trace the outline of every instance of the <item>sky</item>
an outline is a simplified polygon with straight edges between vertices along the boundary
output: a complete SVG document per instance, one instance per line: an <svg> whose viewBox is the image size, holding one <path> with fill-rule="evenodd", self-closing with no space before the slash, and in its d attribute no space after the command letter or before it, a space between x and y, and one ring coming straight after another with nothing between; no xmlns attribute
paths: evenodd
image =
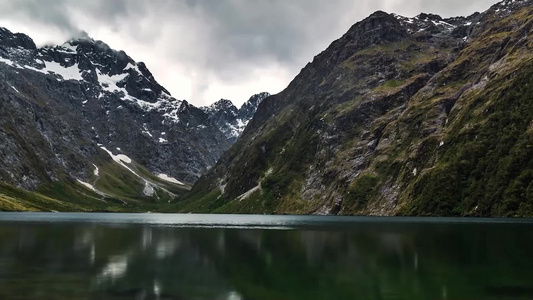
<svg viewBox="0 0 533 300"><path fill-rule="evenodd" d="M435 13L445 17L469 15L477 11L485 11L498 0L264 0L0 0L0 26L15 32L22 32L32 37L38 46L62 44L82 31L87 32L92 38L103 41L115 49L123 50L137 62L143 61L161 84L176 98L189 101L197 106L208 105L222 98L232 100L238 107L253 94L265 91L274 94L283 90L305 65L332 42L340 37L354 24L377 10L413 17L422 12Z"/></svg>

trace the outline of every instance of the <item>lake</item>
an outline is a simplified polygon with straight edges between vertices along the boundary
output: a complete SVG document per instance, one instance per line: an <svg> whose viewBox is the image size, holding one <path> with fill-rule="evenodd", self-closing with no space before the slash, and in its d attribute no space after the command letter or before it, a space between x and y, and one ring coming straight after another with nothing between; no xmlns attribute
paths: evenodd
<svg viewBox="0 0 533 300"><path fill-rule="evenodd" d="M279 300L316 299L533 299L533 220L428 218L402 218L228 215L31 213L0 213L0 300L61 299L218 299L222 300L267 299Z"/></svg>

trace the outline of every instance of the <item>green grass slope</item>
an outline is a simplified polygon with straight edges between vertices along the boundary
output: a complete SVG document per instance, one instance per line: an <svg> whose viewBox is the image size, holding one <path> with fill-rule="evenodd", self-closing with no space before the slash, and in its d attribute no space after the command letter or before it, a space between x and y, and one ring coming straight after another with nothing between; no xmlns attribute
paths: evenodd
<svg viewBox="0 0 533 300"><path fill-rule="evenodd" d="M88 184L92 186L92 188L77 181L66 178L60 181L50 182L42 185L35 191L26 191L0 182L0 211L40 211L99 212L142 212L158 210L170 205L179 199L189 190L189 186L166 181L156 176L135 162L122 165L112 161L101 162L98 168L98 175L93 174ZM144 191L149 185L148 192Z"/></svg>

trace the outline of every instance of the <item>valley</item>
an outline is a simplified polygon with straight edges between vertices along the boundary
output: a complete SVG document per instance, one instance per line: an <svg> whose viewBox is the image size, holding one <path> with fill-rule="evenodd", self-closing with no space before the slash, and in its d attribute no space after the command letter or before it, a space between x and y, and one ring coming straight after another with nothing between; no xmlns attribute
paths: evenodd
<svg viewBox="0 0 533 300"><path fill-rule="evenodd" d="M426 12L410 18L378 11L354 25L340 38L319 54L278 94L261 93L254 95L240 109L224 98L210 106L198 108L186 101L173 98L156 80L144 63L135 61L125 53L87 36L69 41L62 45L37 48L29 36L0 29L0 111L3 116L0 123L0 211L105 211L284 214L413 216L533 217L533 41L531 37L533 22L533 6L530 0L504 0L482 12L463 17L445 18Z"/></svg>

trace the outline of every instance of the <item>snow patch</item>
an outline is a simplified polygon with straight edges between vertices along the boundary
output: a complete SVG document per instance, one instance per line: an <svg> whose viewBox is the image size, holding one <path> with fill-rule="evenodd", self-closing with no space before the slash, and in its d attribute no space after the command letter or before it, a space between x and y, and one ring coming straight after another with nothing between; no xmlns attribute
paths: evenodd
<svg viewBox="0 0 533 300"><path fill-rule="evenodd" d="M142 133L146 134L151 137L153 137L153 136L148 130L146 123L143 124L143 129Z"/></svg>
<svg viewBox="0 0 533 300"><path fill-rule="evenodd" d="M250 197L252 194L261 189L261 185L258 185L248 191L237 197L237 200L240 201L244 200Z"/></svg>
<svg viewBox="0 0 533 300"><path fill-rule="evenodd" d="M146 196L150 197L154 195L155 194L155 190L151 184L146 181L145 180L145 185L143 190L143 194Z"/></svg>
<svg viewBox="0 0 533 300"><path fill-rule="evenodd" d="M78 64L75 64L69 67L65 67L58 63L54 61L49 62L41 60L42 68L40 69L30 66L20 66L15 64L11 61L0 57L0 61L18 69L25 69L30 70L48 75L53 74L60 76L64 80L75 80L79 81L83 80L83 78L78 67Z"/></svg>
<svg viewBox="0 0 533 300"><path fill-rule="evenodd" d="M14 86L10 85L10 87L18 93L20 94L20 93Z"/></svg>
<svg viewBox="0 0 533 300"><path fill-rule="evenodd" d="M219 185L219 188L221 192L221 194L217 199L221 197L225 192L225 191L227 184L222 184L224 185Z"/></svg>
<svg viewBox="0 0 533 300"><path fill-rule="evenodd" d="M99 170L98 166L97 166L94 164L93 163L94 168L95 168L93 172L94 176L98 177L99 175Z"/></svg>
<svg viewBox="0 0 533 300"><path fill-rule="evenodd" d="M106 148L102 146L100 148L108 153L114 161L118 163L122 166L128 170L132 173L141 178L138 174L125 164L131 164L132 162L132 160L128 157L125 155L121 154L115 155L110 151L106 149Z"/></svg>
<svg viewBox="0 0 533 300"><path fill-rule="evenodd" d="M112 93L117 92L125 92L125 96L127 93L124 89L117 86L117 83L125 79L129 74L126 73L124 74L109 76L98 71L97 73L100 84L104 90Z"/></svg>
<svg viewBox="0 0 533 300"><path fill-rule="evenodd" d="M96 190L94 186L88 183L82 181L78 179L77 178L78 183L82 184L82 185L91 190L94 192L96 192Z"/></svg>
<svg viewBox="0 0 533 300"><path fill-rule="evenodd" d="M153 103L142 100L137 98L130 95L124 87L119 87L117 84L125 80L129 75L129 73L125 73L117 75L110 76L98 71L98 79L103 90L110 93L117 94L122 94L121 98L123 100L132 102L138 105L142 110L150 111L155 109L159 109L161 111L165 111L168 106L172 107L174 103L181 104L181 102L177 101L170 101L166 98L160 98L157 102ZM168 112L163 116L165 117L178 118L171 116L167 116Z"/></svg>
<svg viewBox="0 0 533 300"><path fill-rule="evenodd" d="M45 74L52 73L56 74L60 76L65 80L75 80L79 81L83 80L83 77L82 77L79 69L77 64L75 64L69 67L65 67L56 62L52 61L53 62L45 62L45 67L41 70L35 69L33 70L38 70L40 72Z"/></svg>
<svg viewBox="0 0 533 300"><path fill-rule="evenodd" d="M169 176L165 174L158 174L157 177L165 181L177 184L184 185L184 184L176 179Z"/></svg>
<svg viewBox="0 0 533 300"><path fill-rule="evenodd" d="M237 127L242 128L246 127L246 126L248 122L249 121L244 121L241 119L237 119Z"/></svg>
<svg viewBox="0 0 533 300"><path fill-rule="evenodd" d="M13 67L15 66L13 62L11 60L0 57L0 62L1 62L8 65Z"/></svg>
<svg viewBox="0 0 533 300"><path fill-rule="evenodd" d="M435 25L440 26L438 25L445 27L446 27L446 29L450 31L454 29L455 27L455 26L444 21L443 21L437 20L439 21L432 21Z"/></svg>
<svg viewBox="0 0 533 300"><path fill-rule="evenodd" d="M131 69L135 70L138 74L142 75L142 74L140 70L136 64L135 65L131 63L128 63L126 67L123 69L126 71Z"/></svg>

